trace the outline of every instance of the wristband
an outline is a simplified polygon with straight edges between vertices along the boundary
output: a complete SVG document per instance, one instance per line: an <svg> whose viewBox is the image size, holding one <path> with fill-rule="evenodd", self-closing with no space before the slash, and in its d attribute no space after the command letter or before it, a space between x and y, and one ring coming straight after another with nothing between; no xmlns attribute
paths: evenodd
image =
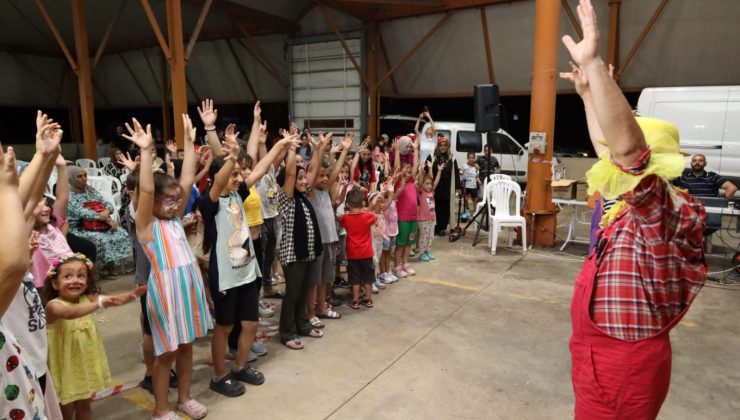
<svg viewBox="0 0 740 420"><path fill-rule="evenodd" d="M104 302L104 295L99 295L98 300L98 305L101 310L104 309L105 309Z"/></svg>
<svg viewBox="0 0 740 420"><path fill-rule="evenodd" d="M213 126L205 126L204 129L206 131L215 131L216 129L215 125Z"/></svg>

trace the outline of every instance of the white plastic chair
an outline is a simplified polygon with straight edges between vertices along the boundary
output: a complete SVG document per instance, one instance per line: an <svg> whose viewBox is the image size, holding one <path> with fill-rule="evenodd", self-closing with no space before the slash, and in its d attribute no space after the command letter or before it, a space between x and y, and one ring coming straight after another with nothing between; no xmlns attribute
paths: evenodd
<svg viewBox="0 0 740 420"><path fill-rule="evenodd" d="M114 195L121 192L122 188L122 181L115 177L106 175L102 175L106 178L110 180L111 184L111 193Z"/></svg>
<svg viewBox="0 0 740 420"><path fill-rule="evenodd" d="M84 159L78 159L75 161L75 165L79 167L84 169L91 168L96 168L97 166L96 162L94 160L88 159L82 158Z"/></svg>
<svg viewBox="0 0 740 420"><path fill-rule="evenodd" d="M91 176L103 176L103 171L100 169L96 168L92 167L94 168L84 168L88 175L88 177Z"/></svg>
<svg viewBox="0 0 740 420"><path fill-rule="evenodd" d="M50 195L54 195L54 187L57 182L58 176L58 172L57 174L56 166L52 171L51 173L45 189L45 194Z"/></svg>
<svg viewBox="0 0 740 420"><path fill-rule="evenodd" d="M487 185L492 181L508 180L512 180L511 176L504 174L490 174L484 181L483 189L484 193L483 196L483 200L477 203L476 208L475 214L477 214L480 210L482 208L487 204L487 194L485 193Z"/></svg>
<svg viewBox="0 0 740 420"><path fill-rule="evenodd" d="M108 157L103 157L98 159L98 167L102 168L106 166L110 161L111 159Z"/></svg>
<svg viewBox="0 0 740 420"><path fill-rule="evenodd" d="M486 202L494 204L488 207L488 212L490 225L489 236L489 245L491 249L491 255L495 255L500 228L507 227L521 227L523 254L526 254L526 220L521 214L521 188L518 183L510 180L502 180L489 182L486 191ZM512 215L510 212L510 202L512 195L515 197L515 211ZM494 206L496 210L494 215L492 210Z"/></svg>

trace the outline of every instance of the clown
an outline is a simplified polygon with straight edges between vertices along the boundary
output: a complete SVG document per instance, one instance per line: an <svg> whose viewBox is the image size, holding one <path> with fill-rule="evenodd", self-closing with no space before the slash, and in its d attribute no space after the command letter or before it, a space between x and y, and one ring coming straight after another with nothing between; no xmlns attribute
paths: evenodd
<svg viewBox="0 0 740 420"><path fill-rule="evenodd" d="M705 282L707 269L702 244L705 215L703 207L687 193L672 186L670 180L680 175L683 167L677 128L668 122L650 118L634 118L626 100L599 55L596 16L590 0L580 0L578 11L583 31L583 40L577 44L567 35L563 40L574 62L572 72L562 76L575 82L577 91L584 102L591 135L606 139L606 149L600 155L600 160L588 172L589 193L599 192L605 200L616 200L602 218L597 243L577 279L571 307L572 331L570 342L576 419L656 418L667 393L670 381L672 353L669 332L686 313Z"/></svg>

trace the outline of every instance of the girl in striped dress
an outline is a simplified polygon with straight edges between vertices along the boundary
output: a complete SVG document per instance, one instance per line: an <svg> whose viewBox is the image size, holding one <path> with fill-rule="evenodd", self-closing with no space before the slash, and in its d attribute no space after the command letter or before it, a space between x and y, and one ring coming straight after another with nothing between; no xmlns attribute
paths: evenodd
<svg viewBox="0 0 740 420"><path fill-rule="evenodd" d="M139 181L139 195L136 216L137 235L152 266L146 299L147 313L151 326L155 356L152 375L155 401L153 418L172 420L180 418L168 407L168 388L171 364L176 361L178 370L178 409L194 419L206 417L207 408L190 396L193 356L192 344L195 339L205 336L212 325L200 270L196 260L189 246L181 220L193 185L195 173L194 146L195 130L187 115L183 114L185 136L183 168L179 182L173 178L160 173L153 174L152 170L153 158L153 141L149 124L145 131L137 120L133 118L133 128L127 123L128 135L124 136L141 148L141 171Z"/></svg>

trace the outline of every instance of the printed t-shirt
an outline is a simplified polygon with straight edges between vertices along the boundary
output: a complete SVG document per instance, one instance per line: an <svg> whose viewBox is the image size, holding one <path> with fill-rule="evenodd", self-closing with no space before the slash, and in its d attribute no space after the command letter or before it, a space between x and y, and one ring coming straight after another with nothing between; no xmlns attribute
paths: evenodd
<svg viewBox="0 0 740 420"><path fill-rule="evenodd" d="M243 202L249 195L249 191L243 183L238 192L233 192L226 196L219 197L218 202L214 202L209 198L201 200L200 209L203 217L205 228L205 240L212 244L208 272L211 291L218 293L252 282L261 274L256 260L246 215L244 211Z"/></svg>
<svg viewBox="0 0 740 420"><path fill-rule="evenodd" d="M10 305L2 317L2 324L8 328L23 346L25 357L31 371L37 377L45 375L47 370L47 361L48 343L46 329L46 320L44 307L36 288L31 274L27 273L20 285Z"/></svg>
<svg viewBox="0 0 740 420"><path fill-rule="evenodd" d="M419 195L418 218L419 221L435 221L435 208L434 193L422 191Z"/></svg>

